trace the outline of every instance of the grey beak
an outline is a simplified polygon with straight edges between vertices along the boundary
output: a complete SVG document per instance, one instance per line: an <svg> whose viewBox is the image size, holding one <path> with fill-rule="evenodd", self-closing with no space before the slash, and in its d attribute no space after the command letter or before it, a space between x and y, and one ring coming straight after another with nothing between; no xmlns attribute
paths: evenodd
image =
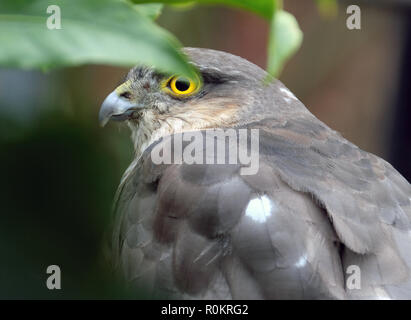
<svg viewBox="0 0 411 320"><path fill-rule="evenodd" d="M105 126L109 120L122 121L128 119L135 110L143 108L142 107L131 102L126 99L119 96L116 91L111 92L103 102L99 112L99 122L101 126Z"/></svg>

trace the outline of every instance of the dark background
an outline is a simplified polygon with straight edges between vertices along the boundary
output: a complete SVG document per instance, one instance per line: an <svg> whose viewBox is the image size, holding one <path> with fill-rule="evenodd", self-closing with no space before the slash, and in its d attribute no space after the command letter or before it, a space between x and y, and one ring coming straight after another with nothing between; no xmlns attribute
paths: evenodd
<svg viewBox="0 0 411 320"><path fill-rule="evenodd" d="M119 84L127 69L103 66L85 66L42 73L3 69L0 72L0 298L113 298L138 297L122 290L110 271L105 255L104 241L110 220L111 203L122 173L132 159L132 149L127 128L117 124L111 124L105 129L98 128L97 115L103 98ZM349 31L345 23L347 2L341 2L337 17L326 18L319 15L313 1L285 0L285 8L296 16L304 33L304 41L301 49L287 65L280 78L317 117L359 146L388 160L411 182L411 113L409 105L411 65L411 12L407 1L359 1L362 11L362 30ZM268 27L263 20L246 12L211 6L186 9L166 8L158 23L173 32L186 46L207 47L226 51L240 55L265 68ZM62 290L49 291L46 287L46 267L53 264L60 265L62 273Z"/></svg>

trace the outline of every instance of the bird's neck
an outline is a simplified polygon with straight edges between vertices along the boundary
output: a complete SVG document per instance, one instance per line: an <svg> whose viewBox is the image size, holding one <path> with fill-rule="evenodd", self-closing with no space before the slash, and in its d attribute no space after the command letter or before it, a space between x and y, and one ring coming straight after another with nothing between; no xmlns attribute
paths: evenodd
<svg viewBox="0 0 411 320"><path fill-rule="evenodd" d="M193 114L179 115L163 118L157 116L152 118L148 116L136 126L129 124L133 135L131 135L135 151L136 158L139 158L150 145L156 141L166 136L179 133L226 127L233 127L238 123L235 116L231 116L226 118L222 117L215 117L205 116L200 113Z"/></svg>

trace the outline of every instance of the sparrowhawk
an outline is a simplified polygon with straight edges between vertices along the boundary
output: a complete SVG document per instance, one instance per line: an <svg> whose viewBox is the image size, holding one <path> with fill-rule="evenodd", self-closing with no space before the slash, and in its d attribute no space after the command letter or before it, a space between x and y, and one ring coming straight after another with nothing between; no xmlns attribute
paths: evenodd
<svg viewBox="0 0 411 320"><path fill-rule="evenodd" d="M374 155L363 151L321 122L278 80L268 83L265 71L244 59L227 53L206 49L184 48L184 52L199 72L199 79L189 79L181 76L164 74L151 67L139 66L132 68L123 84L106 98L100 111L100 120L103 125L109 120L125 121L131 129L135 153L134 159L122 178L116 198L112 248L116 268L130 285L143 287L155 295L163 297L205 299L392 299L411 298L411 185L389 163ZM186 163L182 161L159 164L152 160L153 150L167 139L182 133L205 132L212 129L259 130L258 171L253 174L241 174L243 163Z"/></svg>

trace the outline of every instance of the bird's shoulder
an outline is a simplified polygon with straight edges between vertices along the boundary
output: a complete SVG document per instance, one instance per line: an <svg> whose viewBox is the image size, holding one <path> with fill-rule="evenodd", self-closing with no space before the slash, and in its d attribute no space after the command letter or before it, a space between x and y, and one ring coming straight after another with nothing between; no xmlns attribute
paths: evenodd
<svg viewBox="0 0 411 320"><path fill-rule="evenodd" d="M350 142L312 116L286 121L282 123L274 122L268 119L248 125L260 129L260 153L265 162L273 166L285 182L296 190L310 194L326 209L332 220L337 232L347 246L359 253L364 253L372 251L384 240L381 234L383 225L391 226L406 231L411 229L411 186L406 179L387 162L381 158L365 151Z"/></svg>

